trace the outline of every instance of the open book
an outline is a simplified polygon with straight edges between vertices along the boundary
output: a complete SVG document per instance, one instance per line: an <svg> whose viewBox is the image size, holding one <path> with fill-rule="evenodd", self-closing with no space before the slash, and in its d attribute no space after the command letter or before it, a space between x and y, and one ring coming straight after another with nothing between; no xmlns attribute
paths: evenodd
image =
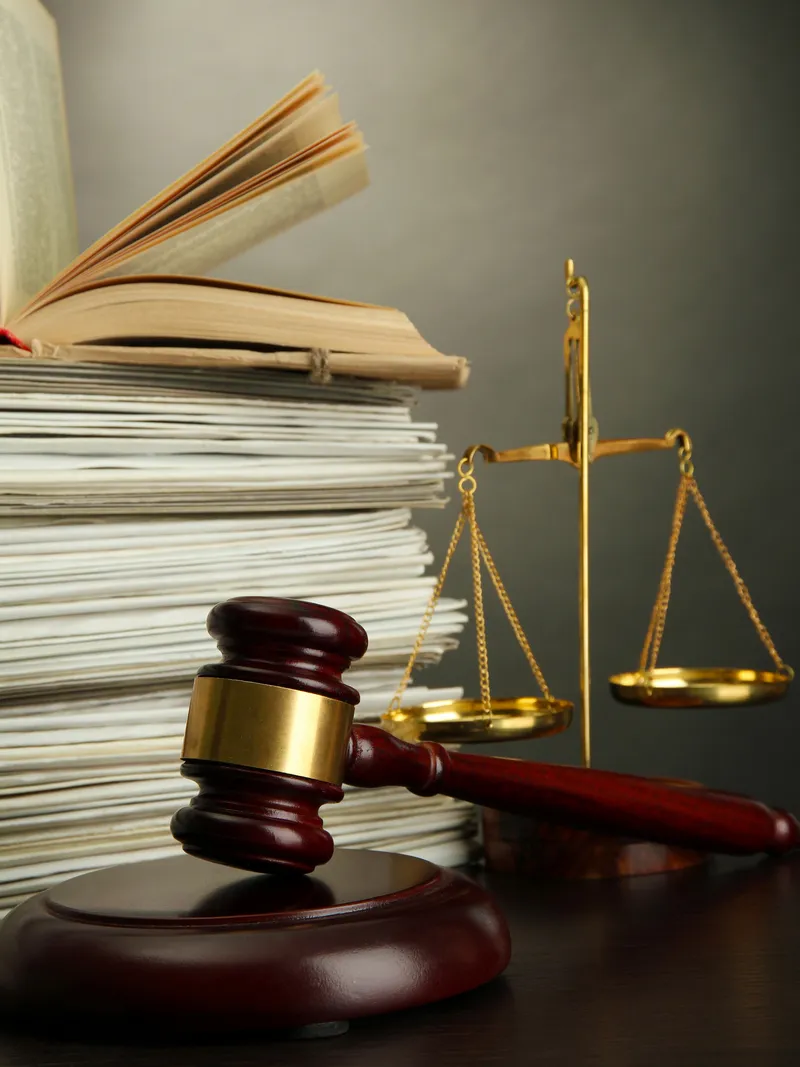
<svg viewBox="0 0 800 1067"><path fill-rule="evenodd" d="M265 357L319 348L338 354L362 354L367 361L426 358L464 364L440 355L422 337L405 315L394 309L198 277L236 255L358 192L368 184L364 139L355 124L343 122L338 101L319 73L312 74L234 137L79 254L57 34L53 19L37 0L0 0L0 37L3 53L0 69L0 325L6 337L48 357L79 359L85 345L96 359L136 360L137 345L169 362L169 348L179 348L183 363L208 359L208 349L245 350L264 354L266 365L282 365ZM451 384L464 377L461 366Z"/></svg>

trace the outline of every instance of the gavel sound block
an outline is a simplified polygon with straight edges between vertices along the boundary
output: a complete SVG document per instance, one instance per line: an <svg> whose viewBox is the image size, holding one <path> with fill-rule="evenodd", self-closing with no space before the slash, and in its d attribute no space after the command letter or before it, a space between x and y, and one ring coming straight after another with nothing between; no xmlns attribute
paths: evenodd
<svg viewBox="0 0 800 1067"><path fill-rule="evenodd" d="M201 669L195 682L185 736L183 772L199 784L199 795L173 817L172 830L188 855L111 869L75 878L19 906L0 927L0 993L9 1004L40 1019L162 1025L172 1029L237 1031L322 1025L434 1001L475 987L502 972L511 952L506 925L490 896L469 878L408 857L342 850L336 852L319 816L319 806L342 799L341 782L362 786L402 785L421 795L446 794L507 812L538 813L570 825L721 852L786 852L800 840L794 818L742 797L682 789L627 775L452 753L435 744L408 745L377 729L351 723L358 694L342 681L342 673L367 650L365 632L349 617L317 605L263 598L241 598L217 606L208 618L223 661Z"/></svg>
<svg viewBox="0 0 800 1067"><path fill-rule="evenodd" d="M173 830L190 855L115 867L69 880L19 906L0 926L0 1004L40 1029L46 1025L93 1033L106 1026L133 1036L146 1028L188 1035L286 1029L312 1036L341 1032L349 1019L421 1005L466 991L495 977L509 962L510 944L506 922L488 893L465 876L407 856L334 849L317 813L320 804L338 800L357 692L342 682L341 673L366 651L366 633L349 617L318 605L246 597L220 605L209 615L209 629L219 642L223 662L201 669L195 684L187 727L184 772L201 784L198 798L174 817Z"/></svg>

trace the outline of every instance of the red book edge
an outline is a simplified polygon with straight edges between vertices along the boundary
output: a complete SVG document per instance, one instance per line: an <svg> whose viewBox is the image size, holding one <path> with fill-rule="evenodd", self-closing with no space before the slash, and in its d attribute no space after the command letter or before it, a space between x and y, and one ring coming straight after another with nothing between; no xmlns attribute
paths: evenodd
<svg viewBox="0 0 800 1067"><path fill-rule="evenodd" d="M6 328L0 327L0 343L6 343L28 352L32 351L31 347Z"/></svg>

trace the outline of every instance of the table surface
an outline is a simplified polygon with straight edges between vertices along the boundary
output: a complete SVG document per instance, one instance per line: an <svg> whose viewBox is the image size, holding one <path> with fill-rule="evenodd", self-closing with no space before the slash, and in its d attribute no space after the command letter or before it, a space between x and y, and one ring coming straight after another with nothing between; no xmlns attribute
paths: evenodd
<svg viewBox="0 0 800 1067"><path fill-rule="evenodd" d="M313 1041L253 1040L167 1046L121 1034L118 1042L81 1043L30 1036L8 1030L0 1034L1 1067L256 1067L304 1065L319 1067L408 1067L569 1065L725 1067L796 1067L800 1062L800 858L779 861L717 861L711 868L609 882L538 885L508 876L489 875L482 877L503 904L512 930L514 954L506 974L484 988L429 1008L355 1022L344 1036Z"/></svg>

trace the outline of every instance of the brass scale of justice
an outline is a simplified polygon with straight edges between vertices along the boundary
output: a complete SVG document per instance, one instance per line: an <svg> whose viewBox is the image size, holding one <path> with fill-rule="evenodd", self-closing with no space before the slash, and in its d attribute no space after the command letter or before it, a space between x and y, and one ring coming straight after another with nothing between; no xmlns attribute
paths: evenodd
<svg viewBox="0 0 800 1067"><path fill-rule="evenodd" d="M671 429L662 438L598 439L598 424L592 412L590 384L590 305L587 279L575 274L573 260L565 261L567 326L563 342L566 405L562 441L498 451L482 443L468 447L458 465L461 507L449 545L402 680L381 722L388 731L406 740L459 744L517 740L552 735L570 727L574 705L551 695L476 519L474 461L479 452L488 463L556 460L567 464L579 471L579 617L582 765L591 765L590 584L589 579L589 489L591 464L599 458L678 449L679 479L666 557L637 669L610 677L611 694L620 702L655 708L694 708L760 704L783 698L793 678L793 671L780 656L713 521L695 478L691 437L682 429ZM773 662L773 670L727 667L664 667L657 664L669 604L676 550L688 501L693 500L760 639ZM433 702L403 708L402 700L433 617L457 544L469 528L480 698ZM500 699L491 694L482 584L481 564L485 566L542 695Z"/></svg>

